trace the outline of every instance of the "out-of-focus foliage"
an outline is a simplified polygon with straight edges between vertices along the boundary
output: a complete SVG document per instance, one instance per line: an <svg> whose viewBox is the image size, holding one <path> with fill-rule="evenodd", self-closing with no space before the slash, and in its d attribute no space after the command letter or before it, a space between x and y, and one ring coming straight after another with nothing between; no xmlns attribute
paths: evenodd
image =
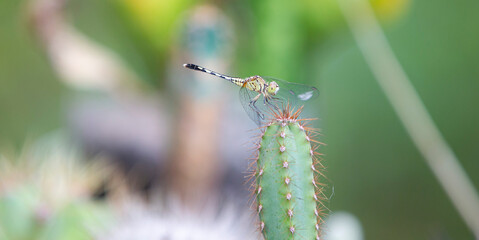
<svg viewBox="0 0 479 240"><path fill-rule="evenodd" d="M251 55L245 57L252 61L243 60L249 63L248 68L249 72L261 73L267 75L272 75L292 81L310 81L312 74L307 68L314 69L318 67L310 62L317 50L328 39L337 33L346 29L342 14L335 0L304 0L297 2L282 0L266 0L264 1L251 1L254 19L250 20L252 31L243 41L245 48L253 48ZM382 0L375 0L371 2L380 19L391 21L397 19L405 13L408 0L396 0L392 1Z"/></svg>
<svg viewBox="0 0 479 240"><path fill-rule="evenodd" d="M318 31L323 32L336 31L339 26L344 26L343 18L336 0L301 0L301 7L302 15L305 19L305 23L312 26L311 30L318 32ZM387 21L394 21L404 15L410 3L410 0L369 0L372 6L380 20Z"/></svg>
<svg viewBox="0 0 479 240"><path fill-rule="evenodd" d="M111 221L106 205L98 200L93 200L93 195L109 176L103 165L99 164L86 164L80 161L79 156L69 149L66 145L56 142L54 147L43 144L25 148L20 155L7 157L0 154L0 239L42 239L46 240L77 239L90 239Z"/></svg>
<svg viewBox="0 0 479 240"><path fill-rule="evenodd" d="M27 18L24 13L25 1L16 1L0 0L0 145L19 145L27 135L38 135L56 128L60 123L59 110L61 106L60 96L62 91L61 85L50 68L42 51L32 38L29 31Z"/></svg>
<svg viewBox="0 0 479 240"><path fill-rule="evenodd" d="M178 27L178 21L183 14L184 16L184 10L190 7L194 1L186 0L171 1L165 0L144 0L140 1L132 0L112 0L123 9L128 19L133 22L136 27L141 31L148 40L156 49L158 53L163 54L168 51L174 39L172 35L176 32L174 27Z"/></svg>
<svg viewBox="0 0 479 240"><path fill-rule="evenodd" d="M212 1L232 19L237 42L235 64L230 74L245 76L256 74L273 76L295 82L307 82L318 87L321 93L318 109L322 132L321 141L328 145L322 148L328 169L327 174L334 189L329 207L334 211L343 210L351 212L361 221L366 239L472 239L471 235L406 134L378 86L350 36L335 0L251 1ZM458 156L475 185L479 187L479 146L479 111L477 111L479 79L479 27L479 2L466 0L446 1L371 0L377 15L381 20L392 47L438 126ZM19 143L28 135L39 135L65 125L60 119L65 115L63 101L72 93L63 88L52 71L40 46L31 36L25 14L27 1L0 0L0 145ZM201 2L186 1L68 0L68 19L85 35L116 52L146 81L164 83L169 71L183 71L179 65L167 70L176 46L176 35L184 14ZM32 210L38 203L37 191L31 181L16 181L8 196L2 192L1 208L2 219L25 219L6 222L12 226L0 232L0 239L7 234L30 234L37 224ZM80 218L76 207L64 204L59 216L72 216Z"/></svg>
<svg viewBox="0 0 479 240"><path fill-rule="evenodd" d="M365 229L366 239L423 239L432 238L473 239L468 230L407 135L373 77L356 46L344 40L340 51L336 38L324 46L323 50L337 48L333 55L328 54L329 60L315 60L325 63L320 69L323 106L321 114L324 124L324 141L329 145L324 148L335 193L331 203L333 209L347 209L359 216ZM479 62L479 48L476 43L479 38L479 29L465 23L479 22L479 15L475 14L479 7L479 3L465 2L451 4L442 0L433 4L422 1L415 1L405 18L386 29L386 35L399 59L445 138L451 145L476 187L479 187L478 162L479 152L479 113L477 109L479 82L479 72L473 64Z"/></svg>

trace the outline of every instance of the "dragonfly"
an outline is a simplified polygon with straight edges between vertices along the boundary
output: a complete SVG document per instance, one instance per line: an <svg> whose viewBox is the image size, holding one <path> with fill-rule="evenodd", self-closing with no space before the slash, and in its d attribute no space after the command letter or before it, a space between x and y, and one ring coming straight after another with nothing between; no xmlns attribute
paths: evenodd
<svg viewBox="0 0 479 240"><path fill-rule="evenodd" d="M293 83L270 77L264 77L256 75L245 78L233 77L199 66L195 64L188 63L183 65L185 68L202 72L224 79L240 87L239 94L241 104L251 120L252 120L260 127L264 126L268 119L265 115L272 112L272 111L279 110L287 105L293 106L294 107L303 105L306 102L315 99L319 94L318 88L298 83Z"/></svg>

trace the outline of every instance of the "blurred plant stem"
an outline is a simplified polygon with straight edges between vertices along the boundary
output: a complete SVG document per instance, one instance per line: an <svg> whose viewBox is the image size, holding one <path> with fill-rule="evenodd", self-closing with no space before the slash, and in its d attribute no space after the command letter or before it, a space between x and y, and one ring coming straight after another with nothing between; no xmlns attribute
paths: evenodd
<svg viewBox="0 0 479 240"><path fill-rule="evenodd" d="M479 238L479 198L475 189L454 153L441 134L418 95L404 70L396 58L368 2L364 0L338 0L341 9L351 29L359 48L377 81L391 103L403 125L438 180L468 226L477 238Z"/></svg>

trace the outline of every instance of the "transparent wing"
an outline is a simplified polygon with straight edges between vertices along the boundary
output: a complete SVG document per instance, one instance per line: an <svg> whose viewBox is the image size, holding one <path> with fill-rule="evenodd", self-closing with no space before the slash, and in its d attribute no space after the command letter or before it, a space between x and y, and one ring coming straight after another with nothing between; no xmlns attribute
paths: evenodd
<svg viewBox="0 0 479 240"><path fill-rule="evenodd" d="M239 90L240 101L245 111L251 120L252 119L259 127L263 126L270 117L271 113L271 106L265 103L263 95L253 91L251 91L244 87ZM256 98L257 98L256 102L251 102Z"/></svg>
<svg viewBox="0 0 479 240"><path fill-rule="evenodd" d="M319 92L317 88L303 84L295 83L288 82L283 80L270 77L262 77L268 82L275 81L279 85L279 89L276 95L275 94L276 99L275 104L279 107L285 106L288 103L294 107L299 107L310 101L315 99L319 96Z"/></svg>

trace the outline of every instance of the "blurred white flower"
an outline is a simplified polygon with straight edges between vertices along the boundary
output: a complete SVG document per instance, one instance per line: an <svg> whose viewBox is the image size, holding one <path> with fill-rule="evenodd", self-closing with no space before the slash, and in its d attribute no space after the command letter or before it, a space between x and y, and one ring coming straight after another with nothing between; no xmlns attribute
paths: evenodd
<svg viewBox="0 0 479 240"><path fill-rule="evenodd" d="M353 215L347 212L337 212L332 214L326 219L326 223L324 229L324 240L362 240L364 239L363 235L363 231L359 220Z"/></svg>

